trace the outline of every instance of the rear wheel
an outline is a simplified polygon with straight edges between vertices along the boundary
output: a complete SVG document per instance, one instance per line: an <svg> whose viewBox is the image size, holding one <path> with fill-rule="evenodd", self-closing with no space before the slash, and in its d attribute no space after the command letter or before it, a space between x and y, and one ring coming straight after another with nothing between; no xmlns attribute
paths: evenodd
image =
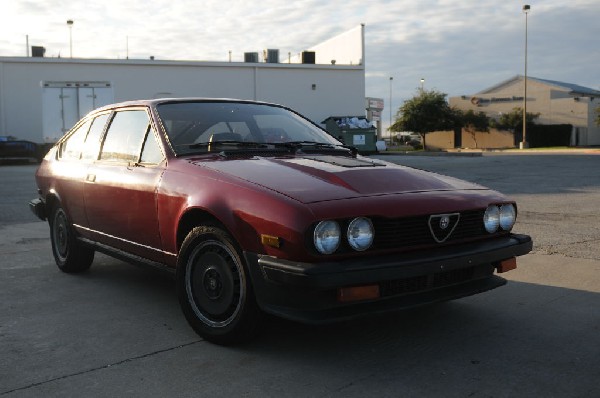
<svg viewBox="0 0 600 398"><path fill-rule="evenodd" d="M207 340L219 344L234 344L248 340L254 336L258 327L260 312L256 303L249 277L241 255L231 237L220 228L208 226L194 228L188 235L181 248L177 266L177 292L179 301L186 318L195 331Z"/></svg>
<svg viewBox="0 0 600 398"><path fill-rule="evenodd" d="M92 264L94 257L94 250L81 244L76 238L72 227L63 208L59 204L53 209L49 218L51 241L54 258L57 265L61 271L69 273L75 273L87 270Z"/></svg>

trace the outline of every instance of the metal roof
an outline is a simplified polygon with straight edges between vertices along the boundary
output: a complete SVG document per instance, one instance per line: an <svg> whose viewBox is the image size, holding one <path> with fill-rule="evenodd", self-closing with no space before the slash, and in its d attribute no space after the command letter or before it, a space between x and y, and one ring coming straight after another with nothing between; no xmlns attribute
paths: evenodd
<svg viewBox="0 0 600 398"><path fill-rule="evenodd" d="M585 87L575 84L539 78L528 76L527 79L532 81L536 81L541 83L558 87L569 90L569 94L575 95L586 96L600 97L600 91L590 88ZM480 92L478 94L488 93L494 90L516 80L521 80L525 77L521 75L517 75L513 77Z"/></svg>
<svg viewBox="0 0 600 398"><path fill-rule="evenodd" d="M539 82L561 87L571 90L571 94L580 94L594 96L600 96L600 91L585 87L575 84L545 79L533 78L528 77L528 79L539 81Z"/></svg>

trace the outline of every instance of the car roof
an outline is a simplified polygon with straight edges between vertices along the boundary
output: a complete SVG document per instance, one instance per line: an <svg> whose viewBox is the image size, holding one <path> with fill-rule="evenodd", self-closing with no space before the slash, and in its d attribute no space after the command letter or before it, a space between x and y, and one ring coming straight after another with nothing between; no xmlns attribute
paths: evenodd
<svg viewBox="0 0 600 398"><path fill-rule="evenodd" d="M105 105L94 110L94 113L117 108L140 106L155 107L157 105L169 103L203 102L224 102L258 104L283 107L282 105L259 101L241 99L225 98L188 97L183 97L179 98L169 98L147 99L132 100Z"/></svg>

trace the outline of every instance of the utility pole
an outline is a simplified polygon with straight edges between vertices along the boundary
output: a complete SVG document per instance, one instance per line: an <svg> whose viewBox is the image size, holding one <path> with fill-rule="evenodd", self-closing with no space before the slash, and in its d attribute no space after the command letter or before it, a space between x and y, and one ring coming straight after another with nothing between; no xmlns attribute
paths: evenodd
<svg viewBox="0 0 600 398"><path fill-rule="evenodd" d="M527 107L527 61L528 29L528 13L530 10L530 5L525 4L522 9L525 14L525 41L524 74L524 87L523 110L523 114L522 141L520 144L520 149L524 149L528 148L528 144L526 139Z"/></svg>

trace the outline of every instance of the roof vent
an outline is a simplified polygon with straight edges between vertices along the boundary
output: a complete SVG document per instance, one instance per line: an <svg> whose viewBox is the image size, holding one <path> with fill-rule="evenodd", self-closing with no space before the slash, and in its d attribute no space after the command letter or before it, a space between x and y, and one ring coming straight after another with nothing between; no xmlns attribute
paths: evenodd
<svg viewBox="0 0 600 398"><path fill-rule="evenodd" d="M315 52L313 51L303 51L302 54L302 63L305 64L315 64Z"/></svg>
<svg viewBox="0 0 600 398"><path fill-rule="evenodd" d="M251 63L258 63L258 52L245 52L244 55L244 62Z"/></svg>
<svg viewBox="0 0 600 398"><path fill-rule="evenodd" d="M31 51L32 57L44 57L46 49L42 46L31 46Z"/></svg>
<svg viewBox="0 0 600 398"><path fill-rule="evenodd" d="M266 63L279 63L279 50L277 49L267 49L265 50L264 51L264 59Z"/></svg>

